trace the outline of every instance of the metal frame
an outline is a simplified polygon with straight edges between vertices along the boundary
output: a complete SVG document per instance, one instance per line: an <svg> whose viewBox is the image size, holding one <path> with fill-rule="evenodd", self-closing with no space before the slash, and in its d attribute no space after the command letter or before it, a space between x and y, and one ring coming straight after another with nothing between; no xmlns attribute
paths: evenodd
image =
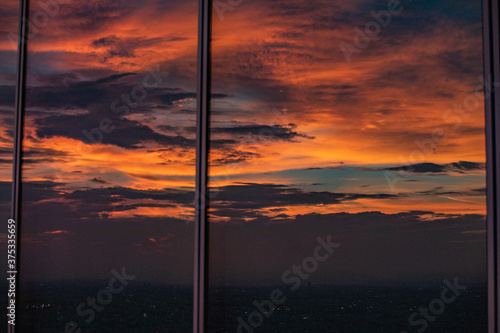
<svg viewBox="0 0 500 333"><path fill-rule="evenodd" d="M18 302L20 294L20 287L19 280L20 272L17 267L21 267L20 262L21 236L21 201L22 159L23 152L22 145L24 121L26 78L27 55L28 33L28 26L29 4L29 0L20 0L20 12L18 50L17 77L15 104L14 146L13 167L12 200L12 208L11 215L16 224L16 261L14 271L17 271L16 278L16 315L19 309ZM8 333L15 333L16 330L14 325L8 324Z"/></svg>
<svg viewBox="0 0 500 333"><path fill-rule="evenodd" d="M207 211L209 200L207 189L209 140L208 132L209 130L209 114L211 89L210 68L211 64L210 57L210 40L211 14L212 8L210 0L199 0L199 16L198 55L197 100L197 148L195 212L194 274L193 321L193 333L203 333L207 309L206 305L208 289L208 234Z"/></svg>
<svg viewBox="0 0 500 333"><path fill-rule="evenodd" d="M498 150L500 146L500 89L498 85L500 81L500 53L499 46L500 38L499 15L499 0L483 0L483 29L484 39L485 111L487 162L487 212L488 264L488 324L490 333L500 333L500 269L499 265L500 253L500 230L499 226L500 214L500 199L498 191L500 184L500 155Z"/></svg>

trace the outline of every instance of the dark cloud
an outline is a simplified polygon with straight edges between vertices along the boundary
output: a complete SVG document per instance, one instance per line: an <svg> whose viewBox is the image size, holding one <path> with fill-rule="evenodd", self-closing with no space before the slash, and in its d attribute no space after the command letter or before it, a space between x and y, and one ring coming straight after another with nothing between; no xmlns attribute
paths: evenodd
<svg viewBox="0 0 500 333"><path fill-rule="evenodd" d="M464 161L460 161L447 164L424 163L414 164L406 166L401 166L382 169L382 170L393 171L402 171L416 173L448 173L450 172L467 173L468 171L485 170L485 163L470 162Z"/></svg>
<svg viewBox="0 0 500 333"><path fill-rule="evenodd" d="M296 140L301 138L310 139L314 139L314 137L295 131L296 124L289 124L287 125L275 125L271 126L261 125L244 125L221 127L212 126L210 130L212 135L210 143L212 149L223 149L219 152L222 157L213 158L211 162L217 165L236 163L247 161L260 156L259 154L252 152L234 149L228 146L237 144L241 144L248 139L257 140L261 143L268 141L277 141L296 142ZM161 125L157 128L166 132L170 132L192 134L196 133L196 127L177 127L169 125ZM176 98L182 99L179 95ZM231 138L227 140L226 136Z"/></svg>
<svg viewBox="0 0 500 333"><path fill-rule="evenodd" d="M442 278L450 272L460 272L461 277L480 282L484 274L485 260L477 260L479 252L484 254L485 238L485 217L480 215L440 214L429 211L412 211L390 214L378 212L317 214L306 214L290 217L278 207L272 210L280 214L274 218L260 215L255 209L277 205L334 203L361 197L357 195L325 192L307 192L281 185L271 184L243 184L218 188L209 214L230 217L229 221L211 224L210 233L212 278L213 283L279 283L283 271L311 254L317 243L317 237L325 238L329 235L341 245L330 261L324 263L311 280L312 283L340 283L383 284L396 280L400 283L410 284ZM128 270L150 275L152 264L167 263L160 277L146 277L172 283L180 275L188 279L192 263L193 226L178 218L137 216L133 218L112 218L103 212L129 210L139 207L170 207L180 205L190 206L195 192L187 190L140 190L121 187L82 189L67 193L57 189L65 184L49 182L25 182L23 190L23 232L24 259L43 264L48 279L92 277L98 269L124 265ZM386 195L364 195L363 197L391 198ZM8 189L10 184L0 182L0 188ZM30 268L24 276L37 273ZM100 260L85 260L90 257Z"/></svg>
<svg viewBox="0 0 500 333"><path fill-rule="evenodd" d="M22 196L23 204L28 206L32 204L38 203L44 200L51 199L59 198L60 194L56 187L63 185L64 184L60 183L49 181L31 181L27 182L21 182L22 190Z"/></svg>
<svg viewBox="0 0 500 333"><path fill-rule="evenodd" d="M2 106L6 106L13 107L15 102L15 89L16 89L14 85L1 85L0 88L0 105Z"/></svg>
<svg viewBox="0 0 500 333"><path fill-rule="evenodd" d="M178 205L188 206L192 205L194 194L192 190L165 189L159 190L141 190L118 186L112 187L89 188L79 189L70 192L58 190L64 184L48 181L43 182L27 182L23 183L24 202L28 205L34 205L40 208L56 205L57 201L65 202L70 212L68 218L80 219L84 217L99 217L100 213L114 211L125 211L140 207L166 207ZM270 207L283 207L293 205L310 205L335 204L360 199L392 199L398 196L387 194L361 194L308 191L277 184L266 184L244 183L246 184L231 185L211 189L211 197L213 201L211 213L219 216L238 217L260 216L254 210ZM96 177L90 181L100 184L104 184L108 182ZM141 203L132 203L138 199ZM143 200L155 200L147 203Z"/></svg>
<svg viewBox="0 0 500 333"><path fill-rule="evenodd" d="M379 284L390 283L405 284L424 283L436 279L437 283L450 272L460 272L462 278L473 280L480 283L484 282L486 264L485 247L485 221L482 215L448 215L414 211L391 214L378 212L322 214L304 214L291 219L282 214L277 220L249 213L245 221L238 216L232 217L228 223L212 223L211 228L211 261L213 283L279 283L283 271L311 255L317 243L317 237L326 238L329 234L334 241L341 244L330 261L325 262L310 281L314 284ZM428 216L434 217L429 221Z"/></svg>
<svg viewBox="0 0 500 333"><path fill-rule="evenodd" d="M224 148L223 153L223 157L213 158L209 162L211 166L218 166L227 164L240 163L249 161L253 159L261 156L260 154L252 152Z"/></svg>
<svg viewBox="0 0 500 333"><path fill-rule="evenodd" d="M211 197L213 198L212 213L216 215L221 214L229 209L236 211L242 217L246 216L251 210L269 207L281 207L293 205L308 205L339 204L343 202L361 199L393 199L399 196L391 194L367 194L345 193L338 193L326 191L306 191L296 188L289 187L284 185L270 184L244 183L245 184L233 185L211 189Z"/></svg>
<svg viewBox="0 0 500 333"><path fill-rule="evenodd" d="M315 138L292 130L297 126L294 124L289 124L287 125L275 125L271 126L261 125L245 125L230 127L215 127L211 129L212 133L217 134L226 134L238 137L247 136L255 136L259 138L264 141L271 140L281 140L290 142L298 138L302 138L313 139Z"/></svg>
<svg viewBox="0 0 500 333"><path fill-rule="evenodd" d="M131 73L123 73L125 74L113 75L90 81L80 81L76 79L69 81L64 84L58 84L59 77L57 75L52 79L47 76L45 80L55 85L49 85L27 88L27 108L34 108L51 109L55 108L64 110L65 109L74 107L81 108L87 108L94 105L100 105L106 103L111 104L113 98L118 98L123 92L130 92L131 88L127 88L123 83L119 84L111 85L112 82L117 83L120 79L135 74Z"/></svg>
<svg viewBox="0 0 500 333"><path fill-rule="evenodd" d="M445 189L445 188L441 186L430 190L417 192L415 193L424 195L443 196L478 196L485 197L486 195L486 188L482 188L470 189L458 192L459 191L450 191Z"/></svg>
<svg viewBox="0 0 500 333"><path fill-rule="evenodd" d="M49 138L59 136L75 139L87 143L99 143L115 145L123 148L130 149L144 148L147 142L153 142L162 146L189 147L194 147L195 143L195 139L189 139L180 135L170 136L159 134L149 127L138 122L115 116L109 116L113 130L108 134L94 128L99 124L102 119L91 115L76 115L74 116L52 116L40 118L36 120L37 127L36 131L38 138Z"/></svg>
<svg viewBox="0 0 500 333"><path fill-rule="evenodd" d="M160 95L159 98L161 102L167 105L172 105L174 101L175 102L181 100L187 99L189 98L194 99L198 98L196 92L191 92L185 91L181 89L170 89L166 88L168 89L164 89L164 91L168 91L168 93ZM217 93L212 93L211 96L214 99L218 99L227 98L228 96L227 94Z"/></svg>
<svg viewBox="0 0 500 333"><path fill-rule="evenodd" d="M100 184L107 184L110 182L107 182L107 181L100 178L94 177L95 178L91 179L92 182Z"/></svg>
<svg viewBox="0 0 500 333"><path fill-rule="evenodd" d="M26 148L23 152L23 156L28 157L34 158L37 157L45 157L49 156L54 157L62 157L69 156L70 154L66 152L50 148L32 147L28 148Z"/></svg>
<svg viewBox="0 0 500 333"><path fill-rule="evenodd" d="M191 206L194 198L194 191L190 190L165 189L159 190L140 190L123 187L108 187L77 189L69 192L60 190L61 186L67 188L67 184L49 181L39 182L31 181L22 183L23 195L23 206L32 209L23 213L29 216L45 216L45 225L32 225L26 229L30 232L39 232L44 229L56 228L60 222L56 216L64 216L64 222L75 223L91 219L98 221L106 219L109 212L120 212L133 210L142 207L168 207ZM92 182L100 184L105 184L102 179L96 178ZM4 182L0 185L7 188L9 184Z"/></svg>
<svg viewBox="0 0 500 333"><path fill-rule="evenodd" d="M334 164L338 164L337 166L321 167L313 167L307 168L304 170L318 170L335 169L340 169L345 167L345 163L343 162L337 162Z"/></svg>
<svg viewBox="0 0 500 333"><path fill-rule="evenodd" d="M154 142L163 146L194 147L195 141L180 135L165 135L158 133L148 126L122 116L127 113L126 107L130 113L142 109L148 110L146 105L138 105L134 102L129 108L127 102L120 98L124 96L124 92L130 92L136 85L127 78L138 75L134 73L124 73L111 75L90 81L72 81L60 86L43 86L30 88L28 94L28 105L33 111L28 112L28 115L35 118L36 131L38 138L65 137L75 139L87 143L99 143L110 144L129 149L142 148L146 142ZM170 102L179 99L178 89L157 89L148 92L148 103L163 99ZM87 114L75 114L60 112L56 116L49 112L34 112L35 108L49 110L54 109L83 108L87 110ZM102 121L107 119L108 123L107 128L108 132L98 129ZM113 112L111 105L118 99L117 110L122 112Z"/></svg>
<svg viewBox="0 0 500 333"><path fill-rule="evenodd" d="M113 45L117 43L119 39L115 36L113 35L111 36L105 37L92 41L92 46L99 47L104 46L108 46Z"/></svg>
<svg viewBox="0 0 500 333"><path fill-rule="evenodd" d="M64 23L64 26L71 31L79 32L84 31L94 31L112 23L123 19L135 9L134 3L121 0L113 0L109 1L99 0L84 2L74 2L70 5L61 6L61 14L60 16Z"/></svg>
<svg viewBox="0 0 500 333"><path fill-rule="evenodd" d="M121 78L126 77L132 75L138 75L135 73L122 73L120 74L116 74L108 76L110 77L105 77L92 82L82 82L77 84L77 87L83 87L95 84L101 84L115 81L120 79Z"/></svg>
<svg viewBox="0 0 500 333"><path fill-rule="evenodd" d="M192 98L192 99L197 97L197 94L193 92L171 92L173 93L164 94L160 96L160 98L161 102L167 105L172 105L173 103L174 102L185 99Z"/></svg>
<svg viewBox="0 0 500 333"><path fill-rule="evenodd" d="M146 36L129 38L120 38L114 35L103 37L92 41L90 45L96 48L104 47L107 51L107 55L101 60L104 62L111 58L117 57L128 58L136 58L136 49L147 49L152 47L152 46L167 42L174 42L188 40L184 37L165 37L147 38Z"/></svg>
<svg viewBox="0 0 500 333"><path fill-rule="evenodd" d="M123 187L109 187L107 188L100 188L76 190L65 196L65 198L76 200L90 204L92 203L106 201L110 203L114 203L122 201L125 199L145 199L169 201L178 204L190 204L193 200L193 192L186 190L179 190L166 188L161 190L140 190Z"/></svg>
<svg viewBox="0 0 500 333"><path fill-rule="evenodd" d="M334 96L336 99L343 98L347 99L351 99L358 94L360 87L355 85L347 84L332 84L330 85L318 85L311 88L311 93L322 98L326 97L325 93L330 100Z"/></svg>
<svg viewBox="0 0 500 333"><path fill-rule="evenodd" d="M51 75L47 74L43 78L44 85L32 87L28 88L27 97L27 107L34 109L55 109L62 110L74 108L83 108L92 113L100 113L104 112L112 116L110 108L113 102L118 99L121 103L116 106L128 105L123 96L128 96L129 103L136 106L130 106L134 112L144 108L150 104L158 103L157 107L171 106L173 101L186 98L196 98L196 94L179 88L166 88L148 89L147 94L144 101L138 103L130 96L134 88L143 84L143 78L149 73L140 73L126 72L128 73L112 74L91 80L84 80L79 79L79 74L74 73L62 76L58 74ZM8 93L13 94L14 90Z"/></svg>

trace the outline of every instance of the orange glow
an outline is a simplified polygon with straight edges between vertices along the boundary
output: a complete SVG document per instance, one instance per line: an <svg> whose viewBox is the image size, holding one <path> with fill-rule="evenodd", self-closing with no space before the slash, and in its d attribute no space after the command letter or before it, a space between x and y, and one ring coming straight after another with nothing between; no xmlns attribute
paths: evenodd
<svg viewBox="0 0 500 333"><path fill-rule="evenodd" d="M446 164L460 161L485 162L483 105L480 80L470 75L451 75L442 58L447 52L461 54L473 60L482 43L463 26L441 25L432 33L412 33L405 41L384 39L383 35L348 64L338 45L353 35L353 26L340 22L319 24L314 15L301 14L277 17L257 4L247 3L223 20L213 20L213 92L225 95L213 100L213 127L276 126L288 130L287 135L276 133L266 137L254 134L214 133L213 140L226 140L226 144L214 145L210 153L212 186L218 187L247 182L271 182L296 187L297 179L280 174L287 170L331 167L340 165L355 166L360 170L379 165L400 165L422 163ZM79 8L68 5L62 9L61 19L51 20L29 45L32 55L44 56L43 64L54 74L67 73L86 81L118 74L143 72L147 66L168 64L174 72L166 81L195 75L197 39L196 14L188 4L177 4L167 11L158 2L129 13L113 13L96 29L83 29L83 19L63 15ZM51 161L46 162L43 156L31 157L34 162L25 166L24 175L26 181L54 181L62 194L76 189L95 189L119 186L137 190L194 189L195 148L147 142L140 148L127 149L111 144L87 145L78 140L61 136L38 137L36 120L27 120L25 132L26 152L49 150L55 153ZM413 195L420 183L400 189L402 196L396 199L360 199L333 205L297 205L285 207L285 213L293 217L301 214L318 213L378 211L389 213L413 210L423 210L446 214L485 213L482 197L447 195ZM195 102L192 92L160 106L152 102L146 109L126 117L160 134L162 125L175 134L194 125L194 116L186 126L186 109L192 112ZM115 218L140 216L159 217L192 216L190 207L149 207L147 201L131 200L127 204L147 205L121 211L102 211L100 215ZM321 179L331 187L327 191L361 192L347 183L338 188L331 179ZM460 191L472 187L459 172L449 172ZM30 83L34 86L43 85L43 75L33 72ZM88 111L86 106L78 110L58 109L61 115ZM377 183L377 193L390 193L390 187ZM438 186L427 178L419 191ZM269 207L258 212L265 216L279 216ZM484 175L484 170L468 171L467 176ZM234 151L235 161L223 162ZM320 9L335 14L331 5ZM4 40L0 50L9 49ZM0 173L1 179L8 179L7 173ZM56 112L50 108L43 111L49 114ZM177 83L163 88L173 90ZM193 137L193 131L182 135Z"/></svg>
<svg viewBox="0 0 500 333"><path fill-rule="evenodd" d="M58 230L54 231L44 232L43 234L51 235L58 234L69 234L69 232L64 230Z"/></svg>

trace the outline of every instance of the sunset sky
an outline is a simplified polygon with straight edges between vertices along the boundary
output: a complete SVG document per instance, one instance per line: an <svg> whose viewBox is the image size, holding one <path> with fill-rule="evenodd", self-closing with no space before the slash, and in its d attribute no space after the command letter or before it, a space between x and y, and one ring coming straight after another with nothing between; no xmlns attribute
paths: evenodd
<svg viewBox="0 0 500 333"><path fill-rule="evenodd" d="M9 43L8 34L11 31L16 31L18 25L17 21L18 13L18 1L12 0L4 1L0 4L0 19L2 23L0 26L0 217L2 225L7 226L7 221L11 213L11 189L12 175L13 135L15 92L17 59L15 52L18 46ZM0 240L3 244L5 235Z"/></svg>
<svg viewBox="0 0 500 333"><path fill-rule="evenodd" d="M485 281L485 184L484 113L481 82L482 68L481 14L479 1L436 1L402 2L402 11L391 16L390 22L366 46L350 56L348 62L341 48L342 43L354 45L357 27L363 29L373 18L371 13L386 10L388 1L258 1L244 2L233 10L213 15L213 93L229 95L213 101L211 167L213 204L209 214L212 222L212 275L214 283L280 282L282 272L312 253L316 237L330 234L345 247L312 278L312 283L409 283L439 280L446 274L461 275L476 282ZM220 140L234 140L223 146Z"/></svg>
<svg viewBox="0 0 500 333"><path fill-rule="evenodd" d="M342 246L336 258L321 268L311 281L315 283L428 283L459 275L475 284L486 280L485 219L485 148L482 79L481 5L479 1L401 1L402 8L362 49L346 58L341 45L354 45L355 36L374 18L371 12L387 11L387 1L294 0L284 1L247 0L221 15L214 12L212 34L212 89L210 175L213 203L210 210L212 274L214 284L279 283L282 271L311 253L317 237L331 234ZM111 269L125 266L140 279L191 284L195 158L197 21L197 0L95 0L69 2L31 36L29 46L23 176L23 259L26 279L87 279L108 276ZM8 117L13 108L15 63L13 47L7 37L0 40L1 179L2 195L7 192L11 169L8 149L13 137ZM16 1L4 1L0 19L14 24L2 26L2 36L16 29ZM42 9L34 2L31 9L32 16Z"/></svg>

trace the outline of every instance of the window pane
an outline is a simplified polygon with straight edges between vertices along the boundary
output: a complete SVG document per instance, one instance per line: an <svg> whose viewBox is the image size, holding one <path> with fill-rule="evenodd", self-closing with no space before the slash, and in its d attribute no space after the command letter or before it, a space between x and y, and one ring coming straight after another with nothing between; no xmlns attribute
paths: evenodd
<svg viewBox="0 0 500 333"><path fill-rule="evenodd" d="M0 34L0 229L0 244L2 248L2 257L6 259L0 261L0 270L6 273L7 269L8 218L12 218L11 213L12 197L11 199L12 185L13 155L14 137L15 101L16 81L17 55L17 39L19 23L19 1L15 0L4 0L0 2ZM0 285L1 293L3 296L0 302L1 309L0 314L3 318L7 318L7 298L8 290L7 281L3 280ZM7 329L7 320L1 324L1 330Z"/></svg>
<svg viewBox="0 0 500 333"><path fill-rule="evenodd" d="M195 160L195 130L197 27L197 0L101 1L70 1L65 4L34 2L30 14L32 28L29 43L29 61L23 173L22 305L19 322L21 332L42 332L77 331L79 327L84 332L154 332L161 331L190 332L192 324L193 209Z"/></svg>
<svg viewBox="0 0 500 333"><path fill-rule="evenodd" d="M408 2L388 1L254 1L214 5L212 108L210 182L212 202L210 212L210 291L209 324L211 332L410 332L487 332L486 278L485 169L481 1L429 1Z"/></svg>

